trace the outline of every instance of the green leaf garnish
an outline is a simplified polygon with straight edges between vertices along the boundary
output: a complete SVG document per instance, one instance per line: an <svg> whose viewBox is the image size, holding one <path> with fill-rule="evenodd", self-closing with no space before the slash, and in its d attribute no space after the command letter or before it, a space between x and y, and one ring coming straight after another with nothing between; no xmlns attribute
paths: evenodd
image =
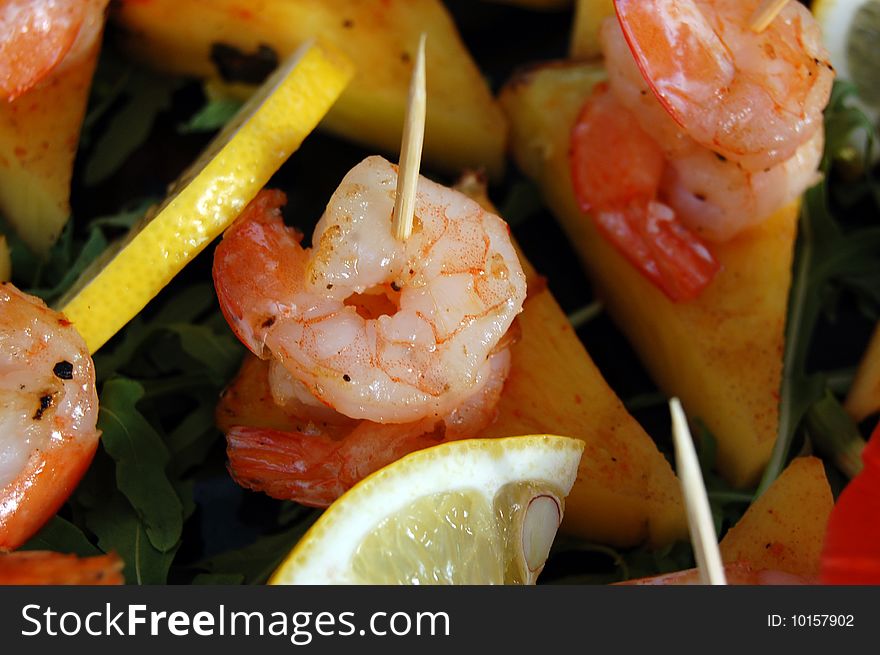
<svg viewBox="0 0 880 655"><path fill-rule="evenodd" d="M116 552L125 562L124 574L127 583L143 585L166 583L170 567L178 546L164 552L156 548L152 543L143 524L135 511L123 496L117 492L111 492L110 497L95 508L86 513L85 521L90 530L97 536L98 545L105 553Z"/></svg>
<svg viewBox="0 0 880 655"><path fill-rule="evenodd" d="M854 92L854 87L845 83L836 83L831 102L826 110L826 152L823 160L824 180L805 193L795 258L795 266L789 302L778 436L769 462L758 488L758 495L764 492L779 475L788 459L792 444L809 408L822 398L828 385L826 374L808 371L807 360L817 322L828 305L827 301L842 290L852 294L875 315L880 298L880 225L845 227L829 208L828 179L832 173L836 154L848 145L850 134L856 129L868 131L862 169L864 180L856 185L863 189L870 187L870 153L876 134L875 129L860 111L848 105L846 101Z"/></svg>
<svg viewBox="0 0 880 655"><path fill-rule="evenodd" d="M210 98L205 105L185 123L179 126L179 132L185 134L199 132L208 132L218 130L236 115L241 108L243 103L237 100L228 98Z"/></svg>
<svg viewBox="0 0 880 655"><path fill-rule="evenodd" d="M300 507L297 522L291 527L280 533L262 537L246 547L209 558L197 564L196 568L200 569L213 576L241 576L241 584L261 584L265 582L314 521L320 516L321 512ZM202 577L201 582L207 580Z"/></svg>
<svg viewBox="0 0 880 655"><path fill-rule="evenodd" d="M20 549L25 550L44 550L77 555L81 557L100 555L101 551L93 545L82 531L74 524L56 515L34 536Z"/></svg>
<svg viewBox="0 0 880 655"><path fill-rule="evenodd" d="M116 486L128 500L136 512L152 545L161 552L169 552L180 541L183 525L183 507L165 471L171 457L161 437L139 411L136 405L144 395L143 387L135 381L117 378L105 383L100 400L99 428L102 432L102 442L105 450L116 462Z"/></svg>
<svg viewBox="0 0 880 655"><path fill-rule="evenodd" d="M861 472L863 465L861 454L865 446L865 442L852 418L848 415L832 392L828 389L823 397L812 405L806 415L806 431L817 450L823 455L831 459L848 478L853 478Z"/></svg>
<svg viewBox="0 0 880 655"><path fill-rule="evenodd" d="M121 89L116 92L123 98L124 106L111 117L105 130L94 138L84 174L84 181L87 186L93 186L106 179L116 171L138 147L144 143L149 135L157 114L170 107L173 92L182 84L179 79L156 75L141 69L133 68L128 71Z"/></svg>

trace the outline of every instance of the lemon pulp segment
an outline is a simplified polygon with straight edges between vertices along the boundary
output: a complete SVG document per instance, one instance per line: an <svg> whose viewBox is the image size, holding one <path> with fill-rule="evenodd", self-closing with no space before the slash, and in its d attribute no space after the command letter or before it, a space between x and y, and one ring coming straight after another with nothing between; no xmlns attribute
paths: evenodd
<svg viewBox="0 0 880 655"><path fill-rule="evenodd" d="M331 505L290 554L269 581L274 584L306 583L407 584L533 584L542 569L563 514L564 499L573 485L584 442L563 437L531 436L452 442L414 453L364 479Z"/></svg>
<svg viewBox="0 0 880 655"><path fill-rule="evenodd" d="M78 285L69 301L61 303L62 310L82 334L91 353L99 348L130 320L189 262L232 222L329 110L352 76L354 68L345 57L323 45L307 45L276 71L209 146L196 163L184 173L162 206L131 233L112 258L97 273L86 271L87 282Z"/></svg>
<svg viewBox="0 0 880 655"><path fill-rule="evenodd" d="M501 584L504 578L503 561L496 555L502 546L500 536L494 528L494 518L491 504L478 492L457 491L434 494L417 500L408 507L383 520L357 548L352 561L352 574L357 581L368 584L450 584L468 580L490 584Z"/></svg>
<svg viewBox="0 0 880 655"><path fill-rule="evenodd" d="M524 584L530 581L531 568L542 568L553 539L543 541L536 549L530 547L534 540L524 543L523 533L529 510L536 499L547 499L553 507L554 523L539 531L540 535L555 534L562 516L564 494L553 490L551 484L533 481L506 484L490 502L478 489L433 494L416 500L408 506L383 520L358 547L352 560L352 575L357 582L367 584Z"/></svg>

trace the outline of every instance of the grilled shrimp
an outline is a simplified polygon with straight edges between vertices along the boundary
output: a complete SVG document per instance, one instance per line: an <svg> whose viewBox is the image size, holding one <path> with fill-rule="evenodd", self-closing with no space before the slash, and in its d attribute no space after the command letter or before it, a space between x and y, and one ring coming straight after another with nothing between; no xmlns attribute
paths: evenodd
<svg viewBox="0 0 880 655"><path fill-rule="evenodd" d="M618 21L611 19L604 23L601 36L611 88L616 98L659 146L667 163L658 193L673 210L684 225L711 241L726 241L747 227L760 222L776 210L799 197L805 189L818 181L817 169L821 160L824 142L824 133L820 125L809 125L809 131L799 135L804 141L795 146L790 157L757 170L750 169L745 160L728 156L720 149L713 149L700 142L689 129L678 124L655 95L638 67ZM826 92L822 105L828 100Z"/></svg>
<svg viewBox="0 0 880 655"><path fill-rule="evenodd" d="M614 0L617 16L606 19L600 35L611 91L601 84L586 104L572 131L571 168L575 193L581 208L591 214L602 234L646 277L675 302L694 300L711 281L719 268L705 241L727 241L795 199L817 180L824 142L821 114L829 98L834 75L818 27L807 9L791 2L762 34L753 33L748 24L758 0Z"/></svg>
<svg viewBox="0 0 880 655"><path fill-rule="evenodd" d="M617 99L605 84L600 84L586 103L572 133L571 166L575 190L582 209L590 213L600 232L645 276L674 301L688 301L696 297L717 272L718 266L705 244L679 221L670 207L659 201L658 197L665 166L663 154L656 142L635 122L633 116Z"/></svg>
<svg viewBox="0 0 880 655"><path fill-rule="evenodd" d="M90 49L100 37L103 26L104 12L109 0L4 0L0 6L0 94L10 102L24 94L63 64L73 64Z"/></svg>
<svg viewBox="0 0 880 655"><path fill-rule="evenodd" d="M364 420L353 420L320 405L305 403L295 395L282 400L285 417L290 426L286 429L245 426L227 428L229 471L241 486L279 498L319 507L327 506L364 477L410 453L442 442L472 437L478 434L494 420L499 399L510 368L510 350L505 347L489 357L490 373L464 402L439 420L428 418L405 424L382 424ZM260 403L276 403L279 397L278 388L289 390L290 381L278 381L287 371L276 366L270 375L252 365L243 368L241 375L263 375L265 380L250 380L260 385L269 384L273 398L267 393L261 394ZM220 411L229 410L235 415L234 400L226 396L221 403ZM264 416L277 408L252 408Z"/></svg>
<svg viewBox="0 0 880 655"><path fill-rule="evenodd" d="M807 8L796 2L789 2L762 33L753 32L749 22L760 0L614 0L618 21L635 61L654 96L679 126L697 143L751 171L760 171L790 159L823 125L823 111L829 97L834 76L829 54L822 43L821 29Z"/></svg>
<svg viewBox="0 0 880 655"><path fill-rule="evenodd" d="M73 326L60 314L51 310L40 300L22 293L8 282L0 285L0 551L13 549L23 543L47 521L67 498L89 465L97 446L99 435L97 428L98 404L93 365L85 344Z"/></svg>
<svg viewBox="0 0 880 655"><path fill-rule="evenodd" d="M463 195L421 178L418 185L413 233L404 243L394 239L391 220L397 177L396 167L379 157L369 157L349 172L333 195L313 234L313 249L300 246L301 235L284 226L277 208L285 201L279 192L264 192L226 233L215 253L214 280L222 311L240 340L256 355L276 360L291 374L294 392L308 404L322 404L348 417L382 423L409 423L425 419L436 421L450 414L491 376L490 357L522 307L526 291L525 277L510 240L506 224Z"/></svg>

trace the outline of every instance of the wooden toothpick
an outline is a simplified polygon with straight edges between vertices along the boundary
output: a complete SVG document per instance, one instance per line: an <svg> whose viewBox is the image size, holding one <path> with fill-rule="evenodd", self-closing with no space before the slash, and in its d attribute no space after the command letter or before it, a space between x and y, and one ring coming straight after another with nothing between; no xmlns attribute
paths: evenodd
<svg viewBox="0 0 880 655"><path fill-rule="evenodd" d="M694 445L680 401L676 397L670 401L675 449L677 473L682 484L691 540L702 584L725 585L726 579L707 494Z"/></svg>
<svg viewBox="0 0 880 655"><path fill-rule="evenodd" d="M750 27L754 32L759 33L765 30L787 4L788 0L763 0L753 14L750 20Z"/></svg>
<svg viewBox="0 0 880 655"><path fill-rule="evenodd" d="M426 34L422 33L419 44L411 81L402 139L396 196L392 219L394 232L397 239L405 240L411 235L415 206L415 200L425 129L426 101L425 47Z"/></svg>

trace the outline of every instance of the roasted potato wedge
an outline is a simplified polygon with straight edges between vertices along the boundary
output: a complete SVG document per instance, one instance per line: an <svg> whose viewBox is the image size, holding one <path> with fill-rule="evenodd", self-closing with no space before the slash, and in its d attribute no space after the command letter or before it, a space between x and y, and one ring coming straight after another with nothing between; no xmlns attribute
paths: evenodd
<svg viewBox="0 0 880 655"><path fill-rule="evenodd" d="M511 122L511 147L519 167L539 184L547 202L560 221L609 310L661 388L670 396L680 396L689 416L703 420L718 440L718 465L721 473L735 486L746 487L755 484L770 456L776 436L785 320L798 209L796 205L787 206L755 228L726 243L714 245L714 253L722 269L697 301L675 304L636 271L612 245L599 235L591 219L578 208L572 187L568 157L570 131L582 105L604 73L599 66L576 63L558 63L528 70L507 83L500 100Z"/></svg>
<svg viewBox="0 0 880 655"><path fill-rule="evenodd" d="M121 30L120 45L137 59L168 72L223 82L225 92L245 96L254 88L245 82L257 82L280 60L314 37L325 40L349 55L359 68L355 78L322 124L326 130L394 155L398 154L411 71L420 32L427 33L427 76L428 106L424 153L425 165L456 173L467 167L484 168L494 177L502 174L507 122L463 43L447 11L439 0L368 2L361 0L157 0L146 2L125 0L117 4L113 19Z"/></svg>
<svg viewBox="0 0 880 655"><path fill-rule="evenodd" d="M25 243L38 254L46 254L60 234L70 215L70 187L74 161L94 70L100 52L104 1L98 2L67 57L33 87L11 101L0 100L0 211Z"/></svg>
<svg viewBox="0 0 880 655"><path fill-rule="evenodd" d="M794 460L764 494L755 501L736 525L729 530L720 544L722 556L725 562L745 561L758 570L764 569L811 577L818 577L821 552L830 515L834 502L831 490L821 460L814 457L802 457Z"/></svg>

